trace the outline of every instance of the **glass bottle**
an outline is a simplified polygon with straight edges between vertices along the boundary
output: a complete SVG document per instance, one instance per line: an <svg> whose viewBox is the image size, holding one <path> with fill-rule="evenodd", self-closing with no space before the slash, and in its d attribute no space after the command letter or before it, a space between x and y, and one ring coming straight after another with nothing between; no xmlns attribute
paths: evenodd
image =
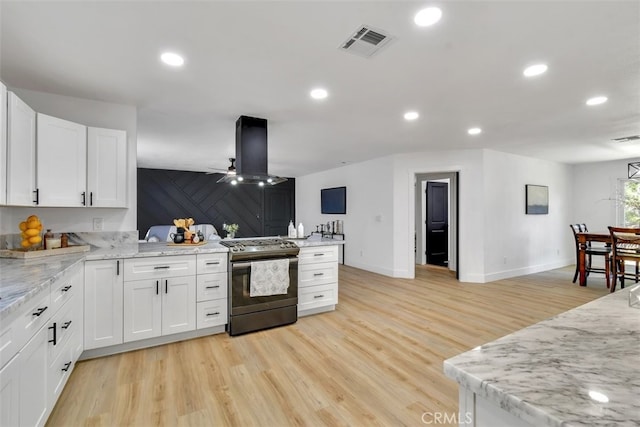
<svg viewBox="0 0 640 427"><path fill-rule="evenodd" d="M54 234L53 234L51 229L47 229L47 231L44 236L44 249L48 249L48 247L47 240L54 237Z"/></svg>
<svg viewBox="0 0 640 427"><path fill-rule="evenodd" d="M61 247L63 248L68 247L68 237L67 233L62 233L60 238L61 240Z"/></svg>

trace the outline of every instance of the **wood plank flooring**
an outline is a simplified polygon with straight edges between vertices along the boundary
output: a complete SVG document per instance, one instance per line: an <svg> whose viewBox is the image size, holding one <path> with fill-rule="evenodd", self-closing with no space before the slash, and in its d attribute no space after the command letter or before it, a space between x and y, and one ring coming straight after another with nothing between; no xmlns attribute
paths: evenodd
<svg viewBox="0 0 640 427"><path fill-rule="evenodd" d="M232 338L222 334L78 363L48 422L49 426L377 426L424 425L420 419L425 412L458 413L458 385L442 374L442 361L452 356L607 294L604 279L590 278L588 288L571 283L573 269L567 268L485 284L460 284L446 270L419 267L414 280L394 279L350 267L340 266L339 304L336 311L303 318L293 325Z"/></svg>

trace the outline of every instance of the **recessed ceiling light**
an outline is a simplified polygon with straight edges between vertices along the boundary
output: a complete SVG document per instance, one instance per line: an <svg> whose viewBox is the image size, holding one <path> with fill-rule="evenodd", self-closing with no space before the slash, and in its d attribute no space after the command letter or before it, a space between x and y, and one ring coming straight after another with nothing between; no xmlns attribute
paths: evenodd
<svg viewBox="0 0 640 427"><path fill-rule="evenodd" d="M482 131L482 129L477 127L472 128L468 129L468 134L472 135L476 135L481 133Z"/></svg>
<svg viewBox="0 0 640 427"><path fill-rule="evenodd" d="M310 96L315 99L323 99L327 98L328 94L327 90L326 90L322 88L315 88L317 89L313 89L310 93Z"/></svg>
<svg viewBox="0 0 640 427"><path fill-rule="evenodd" d="M442 10L436 7L428 7L423 9L416 13L414 17L414 21L416 25L423 27L430 26L436 23L440 20L442 16Z"/></svg>
<svg viewBox="0 0 640 427"><path fill-rule="evenodd" d="M545 64L536 64L528 67L523 71L523 75L527 77L531 77L543 74L544 73L548 70L548 66Z"/></svg>
<svg viewBox="0 0 640 427"><path fill-rule="evenodd" d="M166 52L161 55L161 59L165 64L173 66L181 66L185 63L183 57L175 53L170 52Z"/></svg>
<svg viewBox="0 0 640 427"><path fill-rule="evenodd" d="M599 105L604 103L607 102L608 98L605 96L596 96L598 97L593 97L591 98L586 101L586 105L591 106Z"/></svg>
<svg viewBox="0 0 640 427"><path fill-rule="evenodd" d="M409 111L404 114L404 119L408 121L412 121L417 119L418 117L419 119L419 113L415 111Z"/></svg>

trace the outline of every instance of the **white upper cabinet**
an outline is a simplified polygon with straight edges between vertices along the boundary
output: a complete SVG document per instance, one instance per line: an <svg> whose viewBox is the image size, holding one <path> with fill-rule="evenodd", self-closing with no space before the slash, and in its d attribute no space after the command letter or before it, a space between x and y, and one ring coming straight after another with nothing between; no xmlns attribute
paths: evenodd
<svg viewBox="0 0 640 427"><path fill-rule="evenodd" d="M7 143L7 90L5 85L0 81L0 205L6 204L6 165Z"/></svg>
<svg viewBox="0 0 640 427"><path fill-rule="evenodd" d="M37 113L37 174L38 206L64 207L85 206L88 202L87 198L86 183L87 128L83 125L43 114Z"/></svg>
<svg viewBox="0 0 640 427"><path fill-rule="evenodd" d="M35 179L36 141L36 112L25 103L12 92L8 92L7 150L6 167L7 204L15 206L34 206L36 185Z"/></svg>
<svg viewBox="0 0 640 427"><path fill-rule="evenodd" d="M89 127L88 132L87 179L88 201L86 205L96 207L126 207L127 145L126 132L121 130L117 130Z"/></svg>

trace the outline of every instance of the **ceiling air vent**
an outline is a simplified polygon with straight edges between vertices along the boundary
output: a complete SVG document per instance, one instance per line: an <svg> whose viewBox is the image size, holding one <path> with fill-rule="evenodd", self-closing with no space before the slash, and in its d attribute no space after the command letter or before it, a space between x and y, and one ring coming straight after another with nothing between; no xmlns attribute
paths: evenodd
<svg viewBox="0 0 640 427"><path fill-rule="evenodd" d="M620 143L625 142L640 140L640 135L633 135L625 137L617 138L612 139L612 141Z"/></svg>
<svg viewBox="0 0 640 427"><path fill-rule="evenodd" d="M393 38L392 36L385 32L367 25L363 25L358 28L351 36L340 45L341 50L367 58L378 52L382 48L388 44Z"/></svg>

